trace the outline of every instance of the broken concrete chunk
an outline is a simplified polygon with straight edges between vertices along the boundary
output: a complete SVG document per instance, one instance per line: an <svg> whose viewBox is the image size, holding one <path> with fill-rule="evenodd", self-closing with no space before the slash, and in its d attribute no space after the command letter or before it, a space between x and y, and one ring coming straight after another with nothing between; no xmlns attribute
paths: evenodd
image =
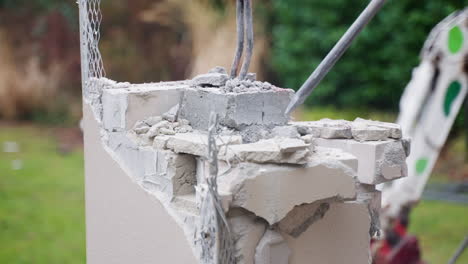
<svg viewBox="0 0 468 264"><path fill-rule="evenodd" d="M288 153L290 153L298 151L303 150L310 147L310 144L305 143L302 139L288 138L275 138L275 140L278 144L281 152Z"/></svg>
<svg viewBox="0 0 468 264"><path fill-rule="evenodd" d="M267 230L257 246L255 252L255 264L288 264L291 251L286 241L281 234L273 230Z"/></svg>
<svg viewBox="0 0 468 264"><path fill-rule="evenodd" d="M246 77L246 79L252 82L255 82L257 78L257 74L255 73L248 73Z"/></svg>
<svg viewBox="0 0 468 264"><path fill-rule="evenodd" d="M352 134L351 129L350 122L345 120L337 120L323 119L318 122L323 125L320 135L321 138L334 139L341 139L352 138Z"/></svg>
<svg viewBox="0 0 468 264"><path fill-rule="evenodd" d="M322 219L330 208L330 202L323 202L319 201L314 203L297 206L291 211L287 214L285 218L281 220L278 224L279 229L293 237L297 238L313 224L318 221Z"/></svg>
<svg viewBox="0 0 468 264"><path fill-rule="evenodd" d="M366 124L362 122L357 122L352 124L352 134L353 138L360 142L367 141L380 141L385 140L390 137L390 129L375 126L371 126Z"/></svg>
<svg viewBox="0 0 468 264"><path fill-rule="evenodd" d="M298 128L294 126L277 126L273 128L271 133L272 137L276 137L295 138L299 138L300 136L298 132Z"/></svg>
<svg viewBox="0 0 468 264"><path fill-rule="evenodd" d="M169 138L168 136L161 135L156 137L155 136L153 143L153 147L157 149L167 149L167 142Z"/></svg>
<svg viewBox="0 0 468 264"><path fill-rule="evenodd" d="M179 104L177 104L177 105L173 107L167 112L162 115L162 117L166 120L171 122L175 122L177 120L179 109Z"/></svg>
<svg viewBox="0 0 468 264"><path fill-rule="evenodd" d="M273 138L275 139L263 140L254 143L228 146L220 151L220 159L235 162L271 163L302 164L307 163L308 156L310 151L309 148L311 146L300 139L280 138Z"/></svg>
<svg viewBox="0 0 468 264"><path fill-rule="evenodd" d="M164 120L160 122L151 127L147 133L146 136L149 138L153 138L161 134L160 130L163 128L168 128L169 126L169 122L165 120Z"/></svg>
<svg viewBox="0 0 468 264"><path fill-rule="evenodd" d="M206 73L208 74L203 74L199 75L192 79L193 82L195 86L208 87L220 87L225 85L229 78L230 77L226 74L222 73Z"/></svg>
<svg viewBox="0 0 468 264"><path fill-rule="evenodd" d="M275 224L285 217L295 206L320 200L337 197L345 199L352 199L356 195L354 178L357 167L357 160L350 155L338 150L318 148L310 158L309 163L303 166L291 166L267 164L260 165L251 163L242 163L219 179L219 189L226 189L234 195L232 205L243 208L266 220L270 224Z"/></svg>
<svg viewBox="0 0 468 264"><path fill-rule="evenodd" d="M220 66L216 66L216 67L212 69L207 73L214 73L223 74L227 74L227 72L225 68Z"/></svg>
<svg viewBox="0 0 468 264"><path fill-rule="evenodd" d="M318 138L314 140L315 145L324 147L340 149L354 155L359 160L358 175L358 182L366 184L377 184L389 181L390 180L407 176L406 154L401 141L390 139L383 141L374 141L358 142L354 140L334 140Z"/></svg>
<svg viewBox="0 0 468 264"><path fill-rule="evenodd" d="M177 153L183 153L205 157L208 153L208 139L206 134L196 133L192 132L192 133L177 134L173 136L170 136L167 142L167 148L171 149ZM216 139L216 143L220 149L224 146L230 145L241 144L243 139L239 136L221 136Z"/></svg>
<svg viewBox="0 0 468 264"><path fill-rule="evenodd" d="M313 135L314 137L318 137L330 139L345 139L352 138L351 127L350 122L345 120L337 120L323 119L319 121L297 122L292 122L289 124L297 128L299 133L303 136L309 134Z"/></svg>
<svg viewBox="0 0 468 264"><path fill-rule="evenodd" d="M254 215L239 209L233 209L238 212L230 211L228 215L228 221L230 225L234 241L235 241L235 255L237 264L255 264L255 251L257 246L264 234L266 229L266 223L258 219Z"/></svg>
<svg viewBox="0 0 468 264"><path fill-rule="evenodd" d="M151 175L147 175L145 179L146 182L156 185L157 190L162 192L171 197L178 195L183 195L195 193L196 177L196 161L194 156L182 154L176 154L170 151L161 151L157 151L156 173Z"/></svg>
<svg viewBox="0 0 468 264"><path fill-rule="evenodd" d="M150 129L150 127L148 126L140 126L142 127L138 127L132 130L136 131L134 132L137 133L139 135L141 135L147 133Z"/></svg>
<svg viewBox="0 0 468 264"><path fill-rule="evenodd" d="M162 121L164 119L160 116L152 116L154 117L150 117L144 120L143 122L150 126L153 126Z"/></svg>
<svg viewBox="0 0 468 264"><path fill-rule="evenodd" d="M401 126L397 124L393 123L383 122L370 120L366 120L361 118L356 118L353 123L363 123L368 125L382 128L390 130L389 131L389 137L395 139L401 139L402 137L402 133Z"/></svg>

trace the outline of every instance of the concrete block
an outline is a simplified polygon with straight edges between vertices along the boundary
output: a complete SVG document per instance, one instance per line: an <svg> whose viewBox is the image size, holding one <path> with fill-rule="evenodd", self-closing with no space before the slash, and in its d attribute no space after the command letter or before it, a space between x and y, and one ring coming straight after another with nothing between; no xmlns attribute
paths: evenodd
<svg viewBox="0 0 468 264"><path fill-rule="evenodd" d="M373 185L393 180L399 178L406 177L407 173L406 156L405 150L401 141L390 139L383 141L376 141L358 142L354 140L334 140L317 138L313 142L318 146L341 149L355 156L359 161L358 172L357 174L359 183L369 184Z"/></svg>
<svg viewBox="0 0 468 264"><path fill-rule="evenodd" d="M104 89L102 95L102 103L103 125L104 129L111 131L125 131L133 128L137 121L142 120L150 116L160 116L179 103L182 91L188 86L182 83L174 85L149 84L143 85L131 85L127 88L112 88Z"/></svg>
<svg viewBox="0 0 468 264"><path fill-rule="evenodd" d="M288 264L291 251L287 243L281 234L273 230L267 230L257 246L255 254L255 264Z"/></svg>
<svg viewBox="0 0 468 264"><path fill-rule="evenodd" d="M211 112L217 113L220 118L219 120L220 124L233 128L239 129L244 126L255 125L278 125L287 124L288 118L283 114L286 108L293 95L293 90L279 89L265 91L257 90L254 92L230 93L225 93L218 89L210 88L198 88L196 89L189 89L185 92L181 106L180 116L190 121L194 128L203 130L207 129Z"/></svg>
<svg viewBox="0 0 468 264"><path fill-rule="evenodd" d="M155 174L153 179L160 177L170 180L171 186L166 193L167 193L171 196L184 195L188 194L195 193L195 185L197 184L196 173L196 160L194 156L183 154L176 154L170 151L158 151L156 167L157 167L157 173Z"/></svg>
<svg viewBox="0 0 468 264"><path fill-rule="evenodd" d="M351 126L351 122L344 120L337 120L323 119L319 121L297 122L290 122L290 125L295 126L298 130L298 131L302 136L310 134L317 138L338 139L345 139L352 138Z"/></svg>
<svg viewBox="0 0 468 264"><path fill-rule="evenodd" d="M291 166L267 164L262 165L242 163L218 180L220 189L224 189L233 194L232 206L242 207L267 221L272 225L282 220L295 206L330 198L354 199L356 195L354 178L357 167L357 160L352 156L339 150L318 148L310 157L309 163L303 166Z"/></svg>

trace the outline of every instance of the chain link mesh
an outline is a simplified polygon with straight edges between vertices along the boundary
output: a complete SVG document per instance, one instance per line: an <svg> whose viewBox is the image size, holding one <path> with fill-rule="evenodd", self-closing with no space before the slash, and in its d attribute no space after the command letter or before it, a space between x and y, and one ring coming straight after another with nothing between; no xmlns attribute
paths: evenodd
<svg viewBox="0 0 468 264"><path fill-rule="evenodd" d="M102 19L102 14L100 8L101 0L76 0L79 6L80 26L81 56L82 77L83 85L84 87L90 78L100 78L106 75L105 74L101 53L98 46L100 38L100 27Z"/></svg>

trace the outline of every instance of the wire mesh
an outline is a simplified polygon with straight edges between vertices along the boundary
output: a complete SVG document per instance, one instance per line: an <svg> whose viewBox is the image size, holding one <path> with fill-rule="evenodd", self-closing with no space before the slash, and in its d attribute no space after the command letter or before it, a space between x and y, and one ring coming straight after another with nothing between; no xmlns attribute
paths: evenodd
<svg viewBox="0 0 468 264"><path fill-rule="evenodd" d="M98 47L100 39L100 27L102 20L102 14L100 8L101 0L77 0L79 6L80 28L81 56L82 77L83 87L84 89L90 78L100 78L105 76L104 68L101 54Z"/></svg>

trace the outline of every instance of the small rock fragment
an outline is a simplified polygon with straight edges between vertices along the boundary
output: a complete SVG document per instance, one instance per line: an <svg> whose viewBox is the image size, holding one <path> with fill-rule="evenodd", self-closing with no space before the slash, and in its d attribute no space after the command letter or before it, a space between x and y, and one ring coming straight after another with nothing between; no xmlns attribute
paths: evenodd
<svg viewBox="0 0 468 264"><path fill-rule="evenodd" d="M177 103L177 105L171 108L168 112L164 113L162 117L166 120L171 122L175 122L177 119L179 110L179 106Z"/></svg>
<svg viewBox="0 0 468 264"><path fill-rule="evenodd" d="M218 87L225 86L226 82L228 81L229 77L227 74L217 73L209 73L207 74L202 74L197 76L192 80L195 86L208 87Z"/></svg>

